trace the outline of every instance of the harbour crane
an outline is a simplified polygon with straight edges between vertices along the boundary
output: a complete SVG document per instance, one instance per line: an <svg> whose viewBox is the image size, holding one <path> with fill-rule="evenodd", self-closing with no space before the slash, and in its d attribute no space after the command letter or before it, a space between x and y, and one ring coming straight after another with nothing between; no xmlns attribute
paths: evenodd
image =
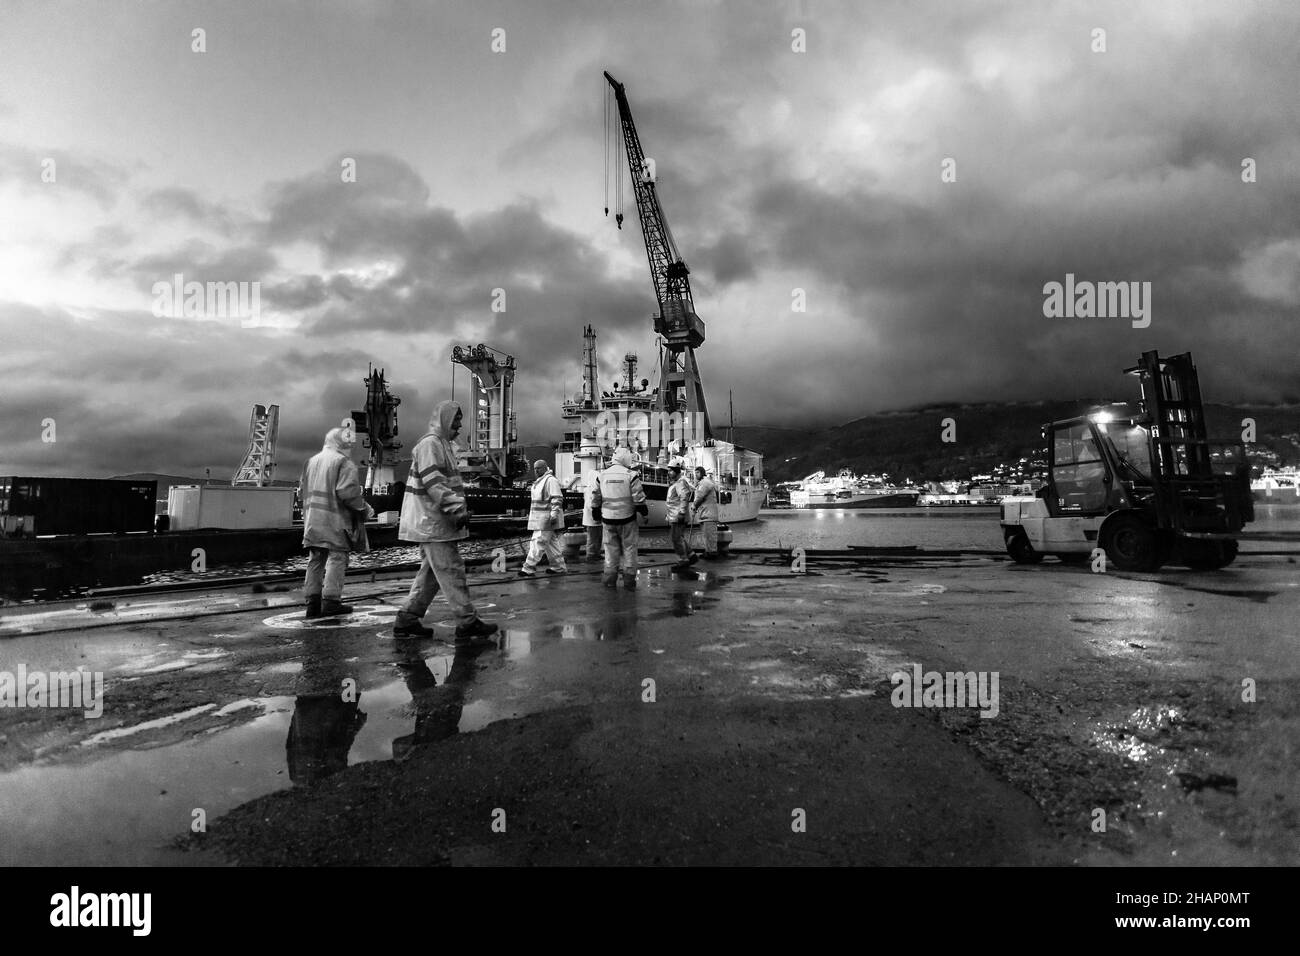
<svg viewBox="0 0 1300 956"><path fill-rule="evenodd" d="M658 388L657 405L666 413L684 412L699 424L704 440L713 438L704 393L694 352L705 340L705 325L695 312L689 280L689 269L679 253L657 196L655 162L646 158L635 127L624 86L606 71L603 75L610 85L616 106L621 136L607 129L612 138L616 177L620 177L618 159L620 141L626 155L659 310L654 319L654 329L664 340L666 352ZM616 201L616 221L621 230L623 212ZM611 153L607 141L606 158Z"/></svg>

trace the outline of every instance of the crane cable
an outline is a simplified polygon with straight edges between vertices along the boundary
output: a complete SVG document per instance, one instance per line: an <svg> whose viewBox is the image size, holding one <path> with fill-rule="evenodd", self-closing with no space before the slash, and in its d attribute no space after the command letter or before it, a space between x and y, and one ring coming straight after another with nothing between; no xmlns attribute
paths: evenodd
<svg viewBox="0 0 1300 956"><path fill-rule="evenodd" d="M604 122L603 156L604 164L604 207L605 217L609 216L609 127L610 95L606 85L602 91L602 99Z"/></svg>

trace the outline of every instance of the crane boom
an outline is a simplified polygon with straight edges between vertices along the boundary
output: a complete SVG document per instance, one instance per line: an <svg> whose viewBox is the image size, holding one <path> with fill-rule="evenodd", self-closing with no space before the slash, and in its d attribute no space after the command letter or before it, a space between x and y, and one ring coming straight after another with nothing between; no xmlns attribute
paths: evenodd
<svg viewBox="0 0 1300 956"><path fill-rule="evenodd" d="M624 87L606 71L604 75L614 94L659 311L654 320L654 330L664 338L666 354L657 391L657 408L669 414L685 412L702 439L712 439L711 425L694 351L705 339L705 325L695 312L689 280L689 269L679 253L658 199L653 160L647 161L634 124Z"/></svg>
<svg viewBox="0 0 1300 956"><path fill-rule="evenodd" d="M650 269L660 310L655 323L655 331L664 336L671 350L679 351L682 346L697 347L704 342L704 323L696 316L689 280L689 269L679 253L658 199L653 164L647 162L634 123L624 87L606 71L603 75L613 89L617 104L621 128Z"/></svg>

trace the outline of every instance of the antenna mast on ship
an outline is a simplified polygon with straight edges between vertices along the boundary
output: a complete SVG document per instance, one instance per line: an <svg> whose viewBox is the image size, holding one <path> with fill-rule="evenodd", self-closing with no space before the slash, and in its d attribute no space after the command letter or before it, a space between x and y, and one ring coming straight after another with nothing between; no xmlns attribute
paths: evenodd
<svg viewBox="0 0 1300 956"><path fill-rule="evenodd" d="M705 340L705 325L695 312L688 276L690 271L678 251L657 197L655 163L645 157L633 120L623 85L604 72L616 102L622 135L659 310L654 319L654 329L664 338L668 354L659 380L657 406L666 413L683 412L700 423L703 439L713 438L702 384L694 352ZM616 200L616 220L621 229L622 211ZM621 187L621 177L616 170L617 184Z"/></svg>

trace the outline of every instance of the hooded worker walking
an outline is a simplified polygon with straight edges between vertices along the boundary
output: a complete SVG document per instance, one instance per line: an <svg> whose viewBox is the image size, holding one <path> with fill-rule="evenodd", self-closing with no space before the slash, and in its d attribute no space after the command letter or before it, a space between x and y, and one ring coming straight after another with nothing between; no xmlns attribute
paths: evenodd
<svg viewBox="0 0 1300 956"><path fill-rule="evenodd" d="M603 527L604 561L602 583L607 587L616 587L618 576L621 569L625 589L634 589L636 585L639 531L637 521L637 515L648 515L648 507L639 474L632 469L633 457L628 448L620 447L614 451L613 464L600 472L592 497L593 508L599 510Z"/></svg>
<svg viewBox="0 0 1300 956"><path fill-rule="evenodd" d="M458 464L451 442L459 433L463 417L460 405L452 401L442 401L435 407L426 433L412 448L412 461L400 515L399 539L419 544L423 559L406 601L396 618L393 634L397 638L432 637L433 631L420 623L437 592L442 589L457 620L455 646L482 642L498 630L498 626L480 620L468 593L464 561L459 552L458 542L468 538L468 511Z"/></svg>
<svg viewBox="0 0 1300 956"><path fill-rule="evenodd" d="M548 562L548 574L563 574L567 569L556 531L564 527L563 494L559 481L544 460L538 459L534 465L535 480L530 491L530 510L527 528L533 532L526 561L518 574L525 577L535 576L537 567L544 553Z"/></svg>
<svg viewBox="0 0 1300 956"><path fill-rule="evenodd" d="M355 432L335 427L327 433L322 450L304 465L299 487L304 519L303 547L310 551L304 586L307 618L350 614L353 608L341 602L350 550L369 550L365 539L364 520L374 517L374 511L364 500L357 467L350 456L355 440Z"/></svg>

